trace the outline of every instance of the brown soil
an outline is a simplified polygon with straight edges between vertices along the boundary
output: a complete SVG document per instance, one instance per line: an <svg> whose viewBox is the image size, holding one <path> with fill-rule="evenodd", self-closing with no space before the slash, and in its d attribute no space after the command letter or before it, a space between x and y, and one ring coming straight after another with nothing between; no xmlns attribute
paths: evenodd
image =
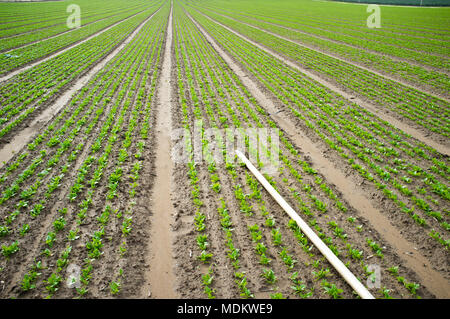
<svg viewBox="0 0 450 319"><path fill-rule="evenodd" d="M171 224L174 210L171 199L175 186L172 180L173 170L173 165L171 155L171 117L172 107L171 86L173 82L171 79L171 68L172 63L171 59L172 45L172 10L169 16L165 46L160 79L158 90L158 96L156 134L156 148L155 171L158 172L155 181L156 187L153 188L153 193L149 198L152 215L149 249L149 253L145 260L151 265L146 277L146 284L142 287L141 297L164 298L177 298L174 288L175 278L173 271L173 257Z"/></svg>

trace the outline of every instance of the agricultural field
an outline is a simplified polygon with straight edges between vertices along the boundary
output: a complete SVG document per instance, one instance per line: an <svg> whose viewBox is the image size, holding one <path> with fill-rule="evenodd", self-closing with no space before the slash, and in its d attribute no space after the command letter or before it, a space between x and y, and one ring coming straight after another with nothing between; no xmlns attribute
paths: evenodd
<svg viewBox="0 0 450 319"><path fill-rule="evenodd" d="M367 5L315 0L81 0L0 3L0 298L29 298L310 299L356 299L362 296L315 243L316 236L364 288L376 299L450 298L450 8L380 6L380 28L369 27ZM240 150L303 221L304 225L288 214L234 151ZM79 9L80 24L72 28L69 21L77 12L72 5Z"/></svg>

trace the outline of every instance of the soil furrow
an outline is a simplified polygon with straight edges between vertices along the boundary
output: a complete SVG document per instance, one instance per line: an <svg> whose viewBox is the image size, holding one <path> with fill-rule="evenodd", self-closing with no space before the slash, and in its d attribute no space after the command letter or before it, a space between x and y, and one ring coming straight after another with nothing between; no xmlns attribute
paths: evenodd
<svg viewBox="0 0 450 319"><path fill-rule="evenodd" d="M146 259L150 265L150 269L146 275L146 285L143 286L142 295L147 296L150 290L152 298L176 298L176 293L174 287L175 280L173 260L172 235L170 231L173 221L174 209L172 201L172 195L174 188L174 184L172 179L173 173L173 162L171 156L171 145L170 141L172 125L172 105L171 86L173 82L171 78L172 58L171 60L172 46L172 6L171 9L166 34L166 39L162 64L160 83L157 92L157 99L158 99L156 115L157 119L156 126L156 140L157 146L156 151L155 166L157 174L154 184L159 186L153 189L151 209L153 213L152 220L152 229L150 239L149 255Z"/></svg>
<svg viewBox="0 0 450 319"><path fill-rule="evenodd" d="M380 72L356 62L349 59L343 58L337 55L299 41L293 40L289 38L267 30L256 26L246 22L240 21L234 18L220 14L217 14L227 18L271 35L289 42L320 53L336 60L353 65L353 66L372 73L376 75L410 88L420 91L424 92L436 98L444 100L450 103L450 99L442 94L437 94L431 91L427 88L417 87L416 85ZM239 36L246 39L249 42L253 44L258 44L263 47L267 50L274 51L265 47L234 30L224 25L194 8L198 12L205 16L211 20ZM270 54L275 55L274 52ZM284 58L285 60L288 58Z"/></svg>
<svg viewBox="0 0 450 319"><path fill-rule="evenodd" d="M3 146L0 152L0 169L7 162L32 139L32 137L39 133L42 129L70 100L74 94L82 88L117 55L129 43L134 39L146 22L150 20L160 9L145 20L119 45L110 53L105 57L88 72L80 78L66 91L61 93L61 94L53 104L46 109L37 117L24 129L21 131L16 133L11 141Z"/></svg>
<svg viewBox="0 0 450 319"><path fill-rule="evenodd" d="M118 25L147 10L146 9L139 12L117 22L85 38L62 49L60 49L53 53L47 56L38 59L38 60L18 69L10 72L0 78L0 82L4 82L19 74L32 68L35 66L45 62L70 50L73 48L78 46L106 32L112 28ZM149 17L139 24L139 25L130 36L133 37L133 34L136 34L136 31L140 29L145 23L149 19L161 9L161 7Z"/></svg>
<svg viewBox="0 0 450 319"><path fill-rule="evenodd" d="M402 236L397 228L391 224L387 218L377 209L373 206L371 202L354 182L346 177L343 173L324 157L322 153L308 137L301 133L293 123L281 113L275 114L277 110L271 99L267 97L247 75L245 71L234 62L230 56L222 50L212 37L193 19L188 15L202 32L208 41L228 64L231 69L237 74L242 82L250 91L260 104L264 106L283 130L290 133L293 140L298 147L311 156L314 167L324 175L331 182L339 189L345 199L372 224L377 231L395 248L406 262L419 276L423 280L424 286L439 297L444 298L450 296L448 289L448 282L443 276L433 269L429 261L424 257L420 253L416 252L412 255L401 253L415 251L413 245Z"/></svg>
<svg viewBox="0 0 450 319"><path fill-rule="evenodd" d="M357 97L352 93L347 92L336 85L305 69L287 58L260 44L251 40L230 28L199 12L201 14L205 17L255 46L278 59L287 65L299 71L315 81L327 87L340 95L350 102L353 102L373 113L380 118L422 142L432 147L442 154L450 156L450 150L447 146L442 144L434 139L427 137L430 133L419 127L415 128L399 119L392 117L393 113L385 108L382 109L378 106L372 104Z"/></svg>

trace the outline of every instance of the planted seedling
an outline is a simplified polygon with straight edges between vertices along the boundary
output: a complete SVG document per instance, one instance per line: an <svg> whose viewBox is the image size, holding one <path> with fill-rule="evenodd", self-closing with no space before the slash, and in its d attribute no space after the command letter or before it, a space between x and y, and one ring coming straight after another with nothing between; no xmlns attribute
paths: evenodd
<svg viewBox="0 0 450 319"><path fill-rule="evenodd" d="M115 295L119 293L120 291L120 282L112 281L110 284L110 291L112 295Z"/></svg>
<svg viewBox="0 0 450 319"><path fill-rule="evenodd" d="M10 245L2 245L2 252L3 256L5 256L8 260L10 256L18 252L19 250L19 245L17 240Z"/></svg>
<svg viewBox="0 0 450 319"><path fill-rule="evenodd" d="M7 236L10 232L9 228L6 226L0 226L0 238L3 237Z"/></svg>
<svg viewBox="0 0 450 319"><path fill-rule="evenodd" d="M59 232L59 231L63 230L66 224L64 217L60 217L54 221L53 226L55 232Z"/></svg>
<svg viewBox="0 0 450 319"><path fill-rule="evenodd" d="M206 249L208 245L207 238L208 240L208 235L198 235L197 238L197 243L201 251L202 250L206 250Z"/></svg>
<svg viewBox="0 0 450 319"><path fill-rule="evenodd" d="M80 229L74 229L76 230L71 230L68 235L68 239L69 241L73 241L79 238L78 234L79 230Z"/></svg>
<svg viewBox="0 0 450 319"><path fill-rule="evenodd" d="M206 216L203 214L197 211L196 216L195 214L194 220L196 228L197 231L199 232L203 231L206 227L204 223Z"/></svg>
<svg viewBox="0 0 450 319"><path fill-rule="evenodd" d="M323 280L321 284L324 288L325 292L329 295L334 299L338 299L342 298L342 296L343 290L338 288L337 287L335 284L331 284L329 283L325 280Z"/></svg>
<svg viewBox="0 0 450 319"><path fill-rule="evenodd" d="M52 275L43 283L47 284L45 288L50 294L54 294L58 289L59 283L61 282L62 278L63 277L61 277L55 273L50 274Z"/></svg>
<svg viewBox="0 0 450 319"><path fill-rule="evenodd" d="M269 284L273 284L275 283L277 279L272 269L263 269L263 274L262 272L261 276L264 277Z"/></svg>
<svg viewBox="0 0 450 319"><path fill-rule="evenodd" d="M22 227L22 228L20 232L20 236L24 237L26 233L30 230L30 228L29 224L24 224Z"/></svg>
<svg viewBox="0 0 450 319"><path fill-rule="evenodd" d="M272 293L274 294L270 294L270 298L273 299L287 299L281 294L283 293Z"/></svg>
<svg viewBox="0 0 450 319"><path fill-rule="evenodd" d="M271 234L272 232L272 240L275 246L278 246L282 244L282 239L281 234L279 230L280 229L272 229Z"/></svg>
<svg viewBox="0 0 450 319"><path fill-rule="evenodd" d="M275 221L273 217L271 216L272 217L268 217L265 222L265 225L270 228L273 228L275 225Z"/></svg>
<svg viewBox="0 0 450 319"><path fill-rule="evenodd" d="M213 255L212 253L208 253L204 250L203 250L200 255L200 256L196 257L201 260L204 264L209 263Z"/></svg>
<svg viewBox="0 0 450 319"><path fill-rule="evenodd" d="M330 275L330 270L327 268L323 268L317 272L315 272L313 271L312 273L317 281L324 278Z"/></svg>
<svg viewBox="0 0 450 319"><path fill-rule="evenodd" d="M394 299L389 295L390 291L390 290L385 287L383 287L380 291L383 295L385 299Z"/></svg>

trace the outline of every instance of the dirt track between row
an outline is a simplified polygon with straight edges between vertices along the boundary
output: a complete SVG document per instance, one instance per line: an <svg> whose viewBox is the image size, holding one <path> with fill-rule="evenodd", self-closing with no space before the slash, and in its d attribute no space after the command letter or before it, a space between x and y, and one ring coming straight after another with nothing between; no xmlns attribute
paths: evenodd
<svg viewBox="0 0 450 319"><path fill-rule="evenodd" d="M336 92L348 100L357 104L365 108L387 122L417 139L434 148L443 154L450 156L450 150L447 145L441 144L439 140L443 140L441 136L434 139L428 138L429 132L425 132L419 127L413 127L398 119L392 116L394 113L384 108L383 109L364 100L364 98L355 96L354 92L347 92L348 89L341 88L338 84L334 83L329 79L324 77L319 74L314 73L304 68L298 64L285 57L237 32L232 29L205 15L204 16L236 35L247 41L262 50L270 54L280 60L287 65L299 71L312 79Z"/></svg>
<svg viewBox="0 0 450 319"><path fill-rule="evenodd" d="M59 49L55 52L51 53L48 55L41 57L33 62L29 63L24 66L17 69L11 71L1 77L0 78L0 83L7 81L15 76L32 68L64 53L75 47L76 47L84 43L97 36L106 32L112 28L144 11L149 9L145 9L140 11L109 26L103 29L98 31L91 35L83 39L77 41L63 48Z"/></svg>
<svg viewBox="0 0 450 319"><path fill-rule="evenodd" d="M394 247L398 255L407 262L411 270L413 270L422 278L423 282L427 282L427 288L432 292L441 297L448 296L448 280L443 277L437 271L433 271L430 263L424 256L417 252L413 255L403 253L413 251L416 244L412 243L402 236L400 230L389 221L373 203L355 182L351 178L347 178L343 172L334 164L322 155L323 151L316 147L314 142L298 130L298 126L291 122L289 118L285 116L285 112L278 113L279 109L273 104L272 99L268 97L260 90L255 82L249 78L249 74L236 64L233 60L211 37L198 23L194 22L214 48L228 64L233 71L239 76L241 80L260 103L265 106L272 117L283 130L288 133L295 143L295 145L311 158L314 167L324 175L330 182L336 186L339 191L348 202L353 207L365 218L369 221L376 231Z"/></svg>
<svg viewBox="0 0 450 319"><path fill-rule="evenodd" d="M280 194L296 209L364 285L369 283L368 265L380 267L382 287L370 287L371 293L383 299L383 286L395 298L450 298L449 252L428 236L426 228L422 228L404 214L373 185L365 180L296 115L292 107L279 98L239 57L200 17L175 0L163 4L89 70L71 83L54 101L43 106L38 115L0 149L0 178L0 196L11 182L21 178L23 170L46 151L44 164L59 151L46 143L64 126L70 115L75 114L73 123L84 123L58 164L41 167L20 186L18 194L0 205L0 219L6 220L14 209L23 210L11 222L12 233L0 238L0 244L9 243L13 235L20 240L20 250L10 259L0 258L0 279L3 283L2 298L42 298L48 295L47 281L60 262L61 252L71 244L69 263L86 271L92 265L86 291L82 295L65 282L70 268L62 268L62 281L53 298L207 298L206 274L211 274L214 297L228 299L242 297L240 273L247 281L254 298L271 298L275 292L292 299L302 297L293 290L295 274L314 298L330 298L321 278L343 290L340 297L355 298L356 294L310 241L299 239L288 216L245 167L236 162L230 167L218 161L213 167L204 160L194 162L195 179L188 162L178 162L172 152L185 140L173 132L182 129L189 132L189 141L202 152L210 152L210 141L193 139L199 117L205 129L276 127L281 132L278 152L281 158L276 172L268 175ZM330 95L329 104L341 102L342 109L357 104L392 126L412 135L405 137L405 143L423 142L448 156L448 147L417 129L330 81L197 11L205 17L287 65L306 82L290 82L309 87L311 95L323 92L314 90L319 86ZM24 277L37 259L43 260L42 274L34 289L23 291L21 287ZM46 243L59 215L67 219L53 247ZM104 232L100 256L91 259L88 245L100 232ZM398 265L405 282L421 284L416 296L388 270ZM40 185L23 208L22 190L40 180ZM47 198L46 186L62 174L62 181L54 193ZM31 218L29 210L46 198L43 214ZM45 139L34 148L27 149L27 143L45 131ZM377 256L367 242L369 237L382 247L383 257ZM87 174L78 195L69 199L81 174ZM117 171L121 174L117 195L109 197ZM264 264L258 250L258 244L266 245L265 255L270 261ZM26 152L28 156L13 169L7 166ZM271 284L263 277L269 268L277 279ZM201 262L202 252L212 253L212 262ZM28 222L31 227L24 236L19 235L20 227ZM68 240L67 232L78 229L78 239ZM86 201L90 206L83 221L79 217ZM199 231L197 218L203 213L205 228ZM207 248L199 248L200 236L207 236ZM99 179L94 183L95 170L105 164ZM407 159L413 164L431 160L412 157ZM350 247L360 251L362 255L359 259L350 253ZM111 123L104 137L100 139L105 123ZM286 254L295 260L291 267L285 260ZM325 268L330 272L323 277L316 275ZM121 291L113 293L113 283L118 283ZM71 130L61 134L61 141L70 136ZM233 263L233 252L237 252L238 264ZM149 129L147 138L142 132L147 124ZM127 221L131 221L130 232L126 235ZM50 254L43 258L44 248L49 248ZM326 207L325 211L316 205L318 201ZM381 142L389 141L387 137L378 136ZM342 227L339 234L332 223ZM443 181L446 177L436 175L436 180ZM86 105L76 114L86 97ZM56 127L47 131L53 120ZM439 227L438 220L429 223ZM261 236L255 236L255 225ZM69 208L64 216L61 208ZM106 161L101 155L109 152ZM435 193L429 198L440 199ZM267 58L267 68L273 66ZM217 180L220 188L213 188ZM104 213L110 211L105 222Z"/></svg>
<svg viewBox="0 0 450 319"><path fill-rule="evenodd" d="M151 255L145 258L150 266L146 276L147 285L144 285L141 295L144 298L149 297L156 298L171 299L176 298L174 283L176 282L175 278L173 260L173 251L172 247L173 239L171 228L173 221L174 210L172 202L173 192L176 192L176 187L172 177L173 175L173 164L171 156L171 151L172 147L171 143L172 113L173 108L172 103L173 98L171 90L174 82L171 78L172 60L172 8L168 20L168 25L166 33L164 55L161 68L161 75L157 92L158 101L157 105L156 126L156 139L157 147L155 151L156 155L155 162L155 169L157 173L152 195L148 197L150 204L152 213L151 235L149 245L149 251Z"/></svg>
<svg viewBox="0 0 450 319"><path fill-rule="evenodd" d="M146 22L150 20L153 16L159 12L159 8L157 11L147 18L127 37L120 43L107 55L90 68L90 70L79 78L65 91L59 92L60 96L46 108L21 130L15 133L13 137L8 143L4 144L0 150L0 169L7 162L13 158L15 154L30 142L31 138L40 132L46 126L48 122L52 120L77 92L82 88L120 52L139 32Z"/></svg>

